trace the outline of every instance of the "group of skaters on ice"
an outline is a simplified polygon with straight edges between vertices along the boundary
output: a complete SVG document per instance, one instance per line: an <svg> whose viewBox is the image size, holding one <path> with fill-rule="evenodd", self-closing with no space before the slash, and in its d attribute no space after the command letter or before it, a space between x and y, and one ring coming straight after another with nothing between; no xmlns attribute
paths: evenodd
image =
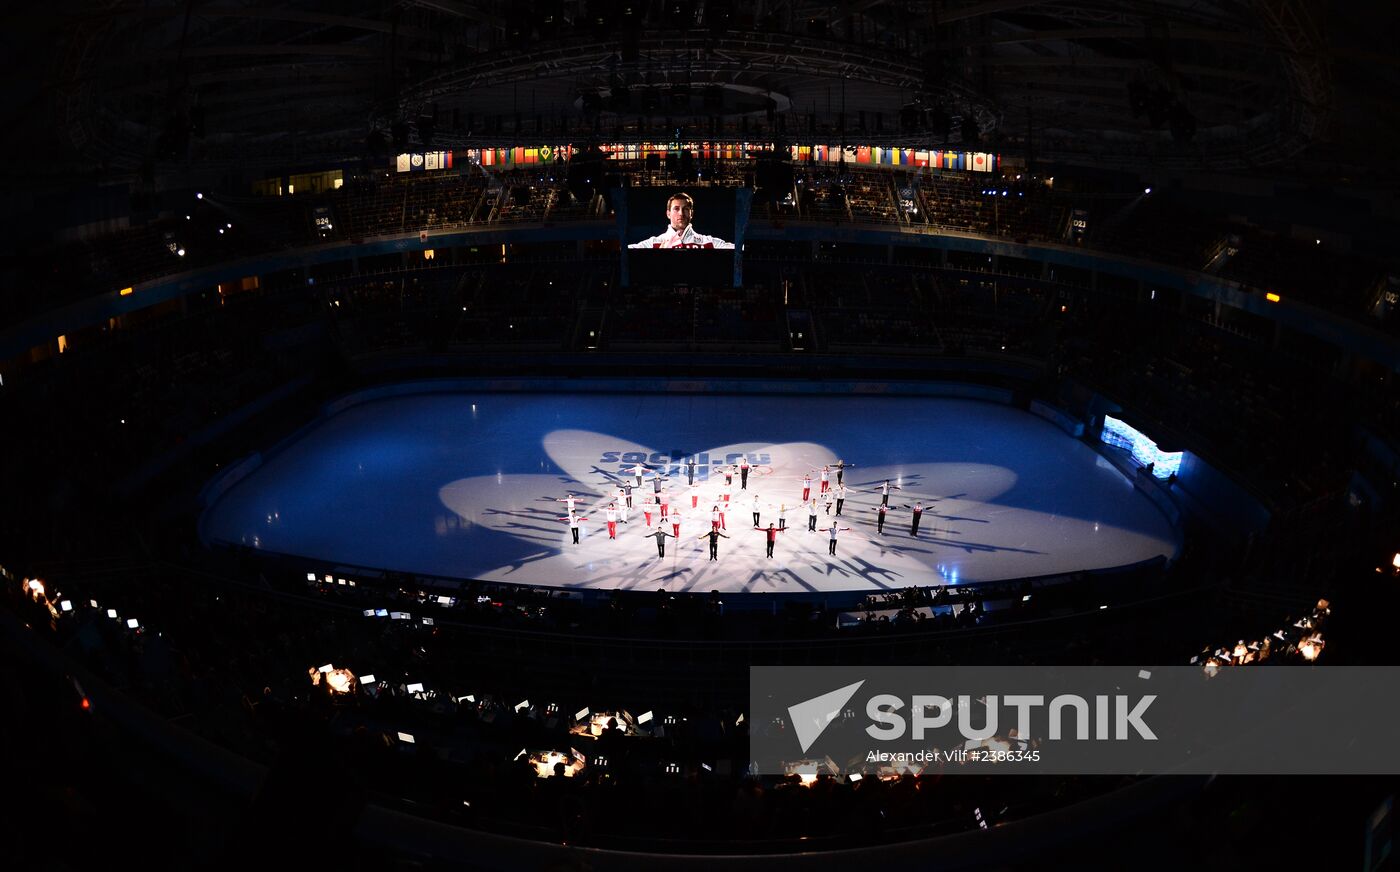
<svg viewBox="0 0 1400 872"><path fill-rule="evenodd" d="M843 481L844 471L854 465L840 461L811 470L803 475L801 502L807 509L809 533L818 531L819 497L825 506L825 514L832 517L830 525L821 529L829 534L829 555L837 554L838 533L849 531L850 527L841 527L836 519L842 516L847 489ZM666 538L680 539L682 516L680 506L672 504L666 475L657 470L650 478L652 489L641 494L640 505L648 531L645 535L656 540L659 557L664 557ZM726 514L730 507L734 477L740 478L740 491L746 491L752 466L744 459L723 469L724 486L709 512L710 528L696 539L709 539L709 560L718 560L718 538L728 538ZM634 507L634 491L643 492L643 479L653 467L638 462L631 469L631 481L622 479L612 492L613 501L603 509L610 539L617 539L618 523L627 524ZM772 558L778 535L787 531L787 508L785 504L778 505L776 524L771 520L765 529L761 523L761 498L754 493L752 503L753 530L766 534L766 557ZM903 489L887 479L871 491L881 493L881 502L875 509L877 534L883 535L887 512L899 510L889 508L890 491ZM590 518L577 515L577 497L570 493L556 501L567 503L567 516L557 519L568 523L574 544L580 544L580 524ZM692 510L699 510L699 494L694 491L696 462L693 456L685 462ZM917 500L911 509L910 535L917 537L924 506ZM818 474L819 493L812 495L813 471ZM653 531L653 514L659 520ZM835 470L835 486L831 482L831 473Z"/></svg>

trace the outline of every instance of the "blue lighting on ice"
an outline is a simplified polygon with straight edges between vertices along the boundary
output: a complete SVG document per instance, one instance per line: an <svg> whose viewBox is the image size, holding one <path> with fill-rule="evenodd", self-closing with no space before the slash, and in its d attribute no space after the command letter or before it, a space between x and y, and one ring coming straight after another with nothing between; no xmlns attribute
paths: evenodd
<svg viewBox="0 0 1400 872"><path fill-rule="evenodd" d="M1142 465L1153 463L1153 474L1155 478L1164 479L1179 472L1183 452L1162 452L1155 442L1142 433L1121 420L1105 415L1101 439L1106 444L1128 450L1136 461Z"/></svg>

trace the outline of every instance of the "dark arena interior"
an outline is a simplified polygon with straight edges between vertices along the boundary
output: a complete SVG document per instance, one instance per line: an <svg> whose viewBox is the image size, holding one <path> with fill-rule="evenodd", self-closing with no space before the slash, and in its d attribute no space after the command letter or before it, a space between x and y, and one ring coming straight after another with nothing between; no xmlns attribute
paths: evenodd
<svg viewBox="0 0 1400 872"><path fill-rule="evenodd" d="M79 0L7 8L3 62L8 136L0 307L0 588L0 778L14 797L0 821L9 869L327 867L342 869L837 869L874 860L916 868L1396 869L1393 775L1340 765L1332 774L1016 773L956 764L758 771L749 744L799 725L752 715L750 668L945 666L1191 668L1200 678L1393 666L1400 565L1399 31L1395 3L1187 0L764 0L297 0ZM1337 754L1357 758L1400 740L1395 731L1349 736ZM1030 753L1040 742L1011 732L996 747Z"/></svg>

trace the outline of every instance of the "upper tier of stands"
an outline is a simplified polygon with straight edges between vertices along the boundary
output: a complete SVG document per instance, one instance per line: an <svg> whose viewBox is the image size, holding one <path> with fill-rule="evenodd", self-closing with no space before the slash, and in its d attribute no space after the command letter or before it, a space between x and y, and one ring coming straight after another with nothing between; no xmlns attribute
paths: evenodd
<svg viewBox="0 0 1400 872"><path fill-rule="evenodd" d="M1299 298L1361 319L1371 305L1383 271L1379 264L1330 251L1328 246L1204 213L1166 194L1134 196L1061 192L1045 180L988 174L798 165L792 189L754 207L752 221L854 224L874 228L956 232L1025 242L1076 244L1206 273ZM12 321L93 294L111 291L162 276L266 253L333 242L482 227L597 221L600 239L611 234L610 199L600 191L580 199L567 188L562 167L490 171L474 166L431 174L373 174L350 177L339 190L272 198L207 196L146 225L56 247L33 257L0 298L0 315ZM742 184L753 179L751 163L722 161L710 177L681 184L659 169L619 164L609 181L686 186ZM1088 236L1077 238L1067 225L1075 209L1088 219Z"/></svg>

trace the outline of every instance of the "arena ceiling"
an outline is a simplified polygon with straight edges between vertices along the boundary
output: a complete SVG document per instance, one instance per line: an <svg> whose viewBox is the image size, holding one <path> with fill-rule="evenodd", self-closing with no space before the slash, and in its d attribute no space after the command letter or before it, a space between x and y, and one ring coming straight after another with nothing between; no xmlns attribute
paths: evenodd
<svg viewBox="0 0 1400 872"><path fill-rule="evenodd" d="M344 159L395 146L395 134L417 147L428 132L435 147L622 139L734 139L959 147L1134 170L1240 170L1321 165L1352 174L1377 165L1397 133L1393 91L1398 79L1393 22L1361 17L1364 4L1328 5L1307 0L852 0L845 2L710 0L343 0L272 4L264 0L87 0L52 12L37 5L12 14L5 63L15 123L36 129L52 164L132 171L145 166L287 164L322 158Z"/></svg>

